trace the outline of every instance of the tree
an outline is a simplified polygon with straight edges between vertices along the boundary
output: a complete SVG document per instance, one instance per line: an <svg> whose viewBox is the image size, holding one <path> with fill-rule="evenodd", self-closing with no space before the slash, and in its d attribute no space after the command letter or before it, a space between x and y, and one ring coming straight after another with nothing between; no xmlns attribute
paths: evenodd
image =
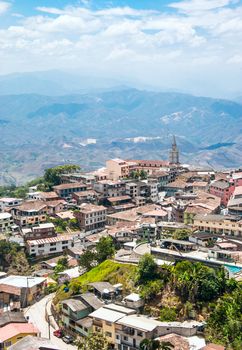
<svg viewBox="0 0 242 350"><path fill-rule="evenodd" d="M171 343L166 341L162 341L161 343L160 341L160 348L159 346L158 350L170 350L174 348L174 345Z"/></svg>
<svg viewBox="0 0 242 350"><path fill-rule="evenodd" d="M218 300L212 312L209 317L207 322L206 333L206 338L210 341L217 343L224 344L228 349L241 350L242 340L242 312L241 314L242 306L242 285L238 284L236 289L232 293L226 294L219 299Z"/></svg>
<svg viewBox="0 0 242 350"><path fill-rule="evenodd" d="M191 230L187 229L178 229L172 234L172 238L174 239L181 240L187 240L191 234Z"/></svg>
<svg viewBox="0 0 242 350"><path fill-rule="evenodd" d="M109 236L105 237L102 237L99 241L96 246L96 256L98 263L100 263L113 256L115 252L115 248L114 246L113 239Z"/></svg>
<svg viewBox="0 0 242 350"><path fill-rule="evenodd" d="M44 181L46 185L46 187L50 189L52 186L59 185L61 180L61 174L66 174L74 172L80 170L80 167L77 165L70 164L68 165L58 166L51 168L45 170L44 177Z"/></svg>
<svg viewBox="0 0 242 350"><path fill-rule="evenodd" d="M148 281L147 283L142 286L141 293L140 293L142 297L143 298L147 301L148 301L156 297L162 290L164 286L163 282L160 280L155 280L153 281Z"/></svg>
<svg viewBox="0 0 242 350"><path fill-rule="evenodd" d="M67 257L63 257L59 259L58 258L57 264L54 269L54 273L57 274L58 274L58 273L63 271L69 267L68 265L68 261Z"/></svg>
<svg viewBox="0 0 242 350"><path fill-rule="evenodd" d="M147 253L148 254L144 254L139 261L137 273L137 283L140 284L147 283L145 282L151 281L157 278L158 274L158 266L155 261L152 255Z"/></svg>
<svg viewBox="0 0 242 350"><path fill-rule="evenodd" d="M88 271L92 269L94 266L96 262L97 258L96 253L91 250L86 250L86 251L82 253L79 259L79 265L84 268Z"/></svg>
<svg viewBox="0 0 242 350"><path fill-rule="evenodd" d="M140 350L158 350L162 349L163 350L172 350L170 349L175 347L170 343L168 342L162 342L161 344L159 340L147 339L145 339L141 341L140 346ZM161 345L166 346L170 345L170 348L160 347L163 346Z"/></svg>
<svg viewBox="0 0 242 350"><path fill-rule="evenodd" d="M147 172L142 169L143 170L141 170L139 175L140 175L141 180L147 179Z"/></svg>
<svg viewBox="0 0 242 350"><path fill-rule="evenodd" d="M19 252L21 248L17 243L13 243L2 240L0 242L0 266L4 268L7 267L9 267L14 260L15 256L16 256L17 252Z"/></svg>
<svg viewBox="0 0 242 350"><path fill-rule="evenodd" d="M76 341L76 345L78 349L79 350L108 350L109 343L108 342L107 338L101 333L93 333L88 336L89 337L84 338L80 338Z"/></svg>
<svg viewBox="0 0 242 350"><path fill-rule="evenodd" d="M177 317L177 313L175 308L173 307L163 307L160 311L160 321L164 321L171 322L176 321Z"/></svg>

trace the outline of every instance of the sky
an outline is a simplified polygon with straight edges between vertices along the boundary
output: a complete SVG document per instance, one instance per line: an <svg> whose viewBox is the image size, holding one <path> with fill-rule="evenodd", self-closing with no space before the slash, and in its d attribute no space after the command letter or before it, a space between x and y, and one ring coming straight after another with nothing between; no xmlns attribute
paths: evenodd
<svg viewBox="0 0 242 350"><path fill-rule="evenodd" d="M0 74L4 75L16 72L43 71L57 69L74 73L109 78L115 81L143 88L184 91L199 95L231 98L242 95L242 0L109 0L81 0L77 1L65 0L0 0Z"/></svg>

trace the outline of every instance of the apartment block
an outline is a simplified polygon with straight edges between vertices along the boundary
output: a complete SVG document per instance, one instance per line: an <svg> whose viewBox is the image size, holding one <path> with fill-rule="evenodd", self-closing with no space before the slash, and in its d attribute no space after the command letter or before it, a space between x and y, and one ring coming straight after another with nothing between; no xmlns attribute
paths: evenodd
<svg viewBox="0 0 242 350"><path fill-rule="evenodd" d="M77 219L79 223L80 228L86 232L89 231L94 232L104 227L106 222L107 208L103 206L96 205L88 203L84 203L79 207L79 211L76 211L74 214Z"/></svg>
<svg viewBox="0 0 242 350"><path fill-rule="evenodd" d="M213 234L228 235L242 237L242 221L240 217L227 216L212 214L214 215L196 215L194 219L194 222L193 227L199 229L200 231L209 232Z"/></svg>
<svg viewBox="0 0 242 350"><path fill-rule="evenodd" d="M44 256L59 253L61 253L67 249L71 248L73 245L73 239L71 236L62 234L55 237L45 238L41 239L29 240L26 241L26 247L29 254L33 257Z"/></svg>
<svg viewBox="0 0 242 350"><path fill-rule="evenodd" d="M64 198L71 198L72 194L76 192L86 191L88 187L86 184L80 182L72 183L61 184L53 187L53 189L57 194L59 197Z"/></svg>

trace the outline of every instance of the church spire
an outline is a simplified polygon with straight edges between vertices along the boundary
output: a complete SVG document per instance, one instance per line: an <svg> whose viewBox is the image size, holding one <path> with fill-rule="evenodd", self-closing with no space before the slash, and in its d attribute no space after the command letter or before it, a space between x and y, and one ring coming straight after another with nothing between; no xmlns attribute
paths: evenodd
<svg viewBox="0 0 242 350"><path fill-rule="evenodd" d="M172 164L176 165L180 164L179 161L179 150L177 146L176 141L175 135L173 135L173 141L172 146L170 152L169 158L170 164Z"/></svg>

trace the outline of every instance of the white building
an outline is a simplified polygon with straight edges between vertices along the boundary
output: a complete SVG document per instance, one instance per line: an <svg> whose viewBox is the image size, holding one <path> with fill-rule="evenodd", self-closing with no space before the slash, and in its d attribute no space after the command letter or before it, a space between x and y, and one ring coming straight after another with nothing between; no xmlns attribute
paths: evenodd
<svg viewBox="0 0 242 350"><path fill-rule="evenodd" d="M47 238L34 240L27 240L26 245L29 254L34 257L43 255L43 256L57 253L61 253L67 249L72 247L73 245L73 237L69 235L57 235L59 236Z"/></svg>
<svg viewBox="0 0 242 350"><path fill-rule="evenodd" d="M0 211L2 211L2 212L9 208L20 205L23 201L22 199L17 198L13 198L3 197L5 198L0 198Z"/></svg>
<svg viewBox="0 0 242 350"><path fill-rule="evenodd" d="M11 229L12 224L13 226L13 219L11 214L7 213L0 213L0 232L4 232L12 230Z"/></svg>

